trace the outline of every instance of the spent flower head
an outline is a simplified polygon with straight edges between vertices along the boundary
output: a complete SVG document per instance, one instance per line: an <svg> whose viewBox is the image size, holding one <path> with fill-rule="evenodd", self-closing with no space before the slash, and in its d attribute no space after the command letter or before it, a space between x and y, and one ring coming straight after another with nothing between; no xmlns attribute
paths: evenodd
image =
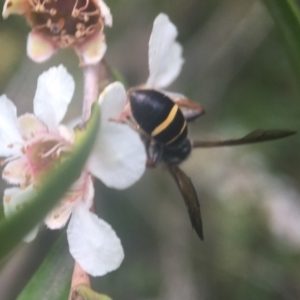
<svg viewBox="0 0 300 300"><path fill-rule="evenodd" d="M44 1L36 0L6 0L3 9L3 17L6 18L11 14L20 14L25 15L28 23L32 28L32 30L28 37L27 46L27 53L30 58L37 62L43 62L52 56L58 48L74 47L75 50L83 64L94 64L100 61L104 55L106 50L105 36L103 32L105 25L112 26L112 17L109 9L103 0L72 0L68 1L62 0L48 0Z"/></svg>
<svg viewBox="0 0 300 300"><path fill-rule="evenodd" d="M85 169L60 202L48 215L45 220L46 225L51 229L57 229L63 227L71 216L67 232L70 250L71 254L86 272L94 276L100 276L117 268L123 260L124 255L120 241L112 228L95 214L89 211L93 203L94 191L92 176L99 178L107 186L119 189L127 188L139 179L145 170L146 156L143 145L138 134L125 124L120 124L109 121L121 112L126 100L126 93L123 86L119 83L115 83L108 86L99 97L99 103L101 107L101 120L95 145ZM34 102L34 114L26 114L17 118L16 106L4 95L0 97L0 156L7 158L1 162L5 165L2 175L7 182L16 186L4 190L4 207L5 215L9 216L26 204L28 193L36 192L50 167L61 162L72 150L76 137L72 128L60 124L65 114L74 92L74 81L63 66L51 69L39 76ZM37 232L37 227L26 237L27 241L33 240Z"/></svg>

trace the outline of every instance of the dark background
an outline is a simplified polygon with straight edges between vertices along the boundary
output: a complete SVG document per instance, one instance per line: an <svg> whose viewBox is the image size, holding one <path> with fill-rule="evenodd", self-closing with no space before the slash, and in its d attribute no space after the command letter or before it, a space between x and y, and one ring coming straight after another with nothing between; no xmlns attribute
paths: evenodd
<svg viewBox="0 0 300 300"><path fill-rule="evenodd" d="M298 134L288 139L256 145L228 148L195 150L189 159L181 167L193 179L201 204L204 226L205 241L201 242L191 227L185 207L178 190L171 177L163 166L147 171L139 182L125 191L110 190L98 181L97 186L96 205L99 215L113 226L121 240L125 251L125 260L117 271L93 280L93 288L118 300L200 300L230 299L255 300L300 299L300 138ZM154 18L161 12L167 13L180 32L178 38L184 49L185 64L179 77L169 90L185 94L205 108L207 114L190 126L190 136L194 139L208 139L240 137L257 128L287 128L299 131L300 103L299 95L283 44L266 9L260 1L240 0L142 0L107 1L113 14L114 27L106 30L108 49L105 60L123 75L130 87L146 81L148 74L147 58L148 42ZM46 63L38 65L26 58L26 40L29 29L23 17L12 16L6 21L0 20L0 93L6 93L17 105L19 114L32 111L32 102L38 75L51 66L63 63L76 79L76 93L66 120L70 120L80 114L82 94L82 73L75 53L71 50L61 51ZM58 233L43 229L33 244L20 246L14 257L3 265L0 274L0 299L15 299L51 246ZM7 186L1 182L1 191Z"/></svg>

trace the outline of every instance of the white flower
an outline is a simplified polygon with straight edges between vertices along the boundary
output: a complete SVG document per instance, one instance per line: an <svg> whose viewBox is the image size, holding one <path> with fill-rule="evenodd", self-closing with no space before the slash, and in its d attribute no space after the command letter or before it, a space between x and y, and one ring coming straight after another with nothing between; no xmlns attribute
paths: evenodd
<svg viewBox="0 0 300 300"><path fill-rule="evenodd" d="M138 180L145 170L146 156L143 144L138 134L125 124L120 124L109 121L122 110L126 100L126 93L121 83L114 83L107 87L98 99L101 106L101 118L100 127L93 151L85 169L78 180L74 183L64 198L46 217L45 222L49 228L54 229L64 227L71 214L71 219L67 230L70 252L85 271L94 276L100 276L119 267L124 255L120 241L111 227L89 210L92 204L94 195L94 189L91 175L95 176L111 187L122 189L128 187ZM58 162L71 151L75 137L73 130L60 124L65 114L74 92L74 81L63 66L51 69L40 76L34 100L34 114L26 114L17 118L16 107L5 95L0 97L0 155L7 158L3 161L6 165L3 171L3 178L9 183L19 186L5 190L4 201L4 209L7 217L25 205L26 193L33 190L40 184L50 165ZM38 229L34 229L26 238L27 242L34 239Z"/></svg>
<svg viewBox="0 0 300 300"><path fill-rule="evenodd" d="M27 114L17 117L15 105L4 95L0 97L0 155L8 158L3 162L7 163L3 171L3 177L8 183L20 185L23 188L31 184L38 185L43 177L48 168L52 164L72 149L72 145L75 137L73 131L64 126L59 124L65 114L74 92L74 81L62 65L57 68L52 68L47 72L43 73L39 78L36 93L34 99L34 114Z"/></svg>

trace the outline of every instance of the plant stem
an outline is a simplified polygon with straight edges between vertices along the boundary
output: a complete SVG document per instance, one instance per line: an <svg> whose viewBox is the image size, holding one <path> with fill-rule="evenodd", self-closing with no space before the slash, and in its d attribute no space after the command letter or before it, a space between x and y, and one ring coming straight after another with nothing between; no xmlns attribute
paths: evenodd
<svg viewBox="0 0 300 300"><path fill-rule="evenodd" d="M82 114L82 120L84 124L90 117L92 104L97 100L99 91L100 71L100 63L99 63L95 65L88 65L83 67L84 85L83 107Z"/></svg>
<svg viewBox="0 0 300 300"><path fill-rule="evenodd" d="M71 287L70 291L69 300L72 300L73 298L73 293L79 285L85 285L90 287L90 279L88 275L81 267L77 262L75 262L74 269L72 277Z"/></svg>

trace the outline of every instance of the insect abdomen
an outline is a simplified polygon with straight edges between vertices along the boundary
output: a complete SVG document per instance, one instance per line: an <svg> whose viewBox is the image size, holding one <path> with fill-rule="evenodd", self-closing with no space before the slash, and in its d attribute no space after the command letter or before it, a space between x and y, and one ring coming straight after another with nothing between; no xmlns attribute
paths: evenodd
<svg viewBox="0 0 300 300"><path fill-rule="evenodd" d="M132 113L136 121L143 130L156 141L165 145L174 145L183 141L187 136L187 126L186 121L182 113L177 104L176 104L167 96L155 90L146 90L143 89L131 91L129 95Z"/></svg>

